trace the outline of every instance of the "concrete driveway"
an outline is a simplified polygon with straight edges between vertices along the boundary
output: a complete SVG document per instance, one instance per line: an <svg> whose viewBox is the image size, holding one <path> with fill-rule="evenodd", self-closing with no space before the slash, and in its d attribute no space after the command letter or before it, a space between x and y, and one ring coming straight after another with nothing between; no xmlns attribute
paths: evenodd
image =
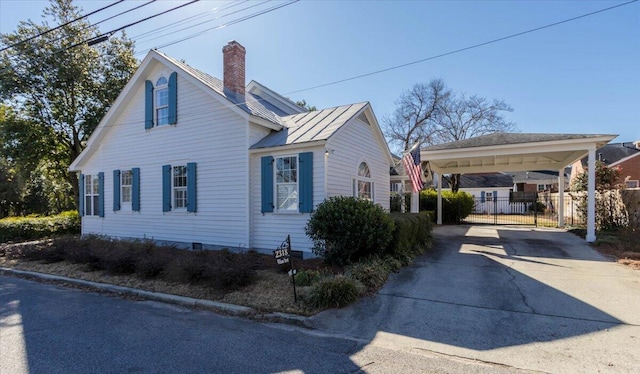
<svg viewBox="0 0 640 374"><path fill-rule="evenodd" d="M326 311L311 318L310 324L321 331L367 341L372 346L380 346L422 354L445 355L463 360L478 360L491 365L546 372L640 372L640 273L608 260L589 247L582 239L558 229L506 226L462 226L437 226L434 231L434 252L420 258L411 266L392 276L386 286L376 295L344 309Z"/></svg>

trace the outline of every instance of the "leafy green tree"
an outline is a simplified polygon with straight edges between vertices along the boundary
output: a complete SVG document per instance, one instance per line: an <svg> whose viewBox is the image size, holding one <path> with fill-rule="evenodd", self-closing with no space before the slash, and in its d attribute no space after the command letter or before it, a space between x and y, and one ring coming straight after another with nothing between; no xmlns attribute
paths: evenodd
<svg viewBox="0 0 640 374"><path fill-rule="evenodd" d="M133 55L133 42L124 35L110 38L102 43L88 47L87 41L101 34L98 28L83 19L69 24L40 36L44 32L52 28L49 22L55 25L64 24L81 16L81 9L73 5L72 0L51 0L50 4L43 13L43 21L39 24L32 21L21 21L14 33L0 35L0 40L7 48L0 53L0 99L12 109L26 126L22 128L10 127L4 130L4 137L17 164L32 171L46 171L47 177L56 179L51 188L73 191L74 201L78 199L77 175L67 171L68 166L83 150L88 138L137 67L138 62ZM25 154L26 159L18 157L19 154Z"/></svg>
<svg viewBox="0 0 640 374"><path fill-rule="evenodd" d="M316 107L309 104L308 104L305 99L296 101L296 105L297 105L307 110L308 111L316 111L317 109Z"/></svg>

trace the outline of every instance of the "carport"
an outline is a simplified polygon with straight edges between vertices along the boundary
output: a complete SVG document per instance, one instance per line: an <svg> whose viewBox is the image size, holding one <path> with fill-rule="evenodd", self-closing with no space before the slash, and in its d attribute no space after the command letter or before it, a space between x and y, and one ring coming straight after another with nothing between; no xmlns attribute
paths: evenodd
<svg viewBox="0 0 640 374"><path fill-rule="evenodd" d="M587 241L594 242L596 238L595 231L595 151L615 138L618 135L604 134L566 134L522 133L496 133L427 147L420 150L421 161L428 161L432 171L438 174L437 224L442 224L442 174L457 174L514 171L559 170L558 184L559 188L560 206L563 206L564 184L564 168L588 154L588 174ZM558 209L558 227L564 227L564 210Z"/></svg>

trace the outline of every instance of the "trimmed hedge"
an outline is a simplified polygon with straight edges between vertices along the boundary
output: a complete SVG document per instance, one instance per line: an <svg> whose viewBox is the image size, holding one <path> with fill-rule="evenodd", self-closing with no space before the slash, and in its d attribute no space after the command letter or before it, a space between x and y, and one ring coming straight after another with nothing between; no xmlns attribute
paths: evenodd
<svg viewBox="0 0 640 374"><path fill-rule="evenodd" d="M474 199L472 195L464 191L452 192L447 190L442 192L443 216L442 214L443 223L458 223L472 213L474 206ZM420 192L419 211L437 211L437 191L432 189L430 190L425 190Z"/></svg>
<svg viewBox="0 0 640 374"><path fill-rule="evenodd" d="M306 233L314 244L313 252L324 259L328 263L338 265L345 265L357 261L362 258L374 255L380 255L392 239L394 223L384 209L370 201L352 197L336 196L322 202L312 214L305 228Z"/></svg>
<svg viewBox="0 0 640 374"><path fill-rule="evenodd" d="M12 217L0 219L0 243L11 241L27 240L36 239L53 236L70 235L80 234L80 220L77 211L67 211L57 215L42 217L33 216L23 217Z"/></svg>
<svg viewBox="0 0 640 374"><path fill-rule="evenodd" d="M432 226L429 212L422 212L420 213L406 213L402 214L394 213L390 215L394 221L395 225L395 229L393 235L393 239L387 247L384 254L398 260L404 265L410 263L415 257L420 255L430 248L431 244L431 238Z"/></svg>
<svg viewBox="0 0 640 374"><path fill-rule="evenodd" d="M254 283L257 278L257 270L267 268L276 269L271 256L261 255L254 252L238 253L219 251L192 251L170 247L158 246L149 241L134 241L116 240L95 236L87 236L80 239L73 237L62 237L36 243L27 243L19 249L3 253L8 258L22 258L28 260L52 262L68 261L72 263L85 265L88 271L102 270L111 275L133 274L142 279L161 279L166 281L187 284L196 284L208 286L215 290L232 291Z"/></svg>

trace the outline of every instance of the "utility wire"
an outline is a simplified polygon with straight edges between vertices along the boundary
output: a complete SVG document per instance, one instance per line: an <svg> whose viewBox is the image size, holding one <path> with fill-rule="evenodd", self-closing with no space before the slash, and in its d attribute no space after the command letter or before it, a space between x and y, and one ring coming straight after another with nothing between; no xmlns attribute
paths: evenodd
<svg viewBox="0 0 640 374"><path fill-rule="evenodd" d="M156 1L157 0L150 0L150 1L132 8L109 17L92 24L88 25L80 30L80 31L85 30L89 28L94 27L100 24L117 17L135 10L139 9L148 5ZM50 44L55 42L68 37L64 35L52 40L47 41Z"/></svg>
<svg viewBox="0 0 640 374"><path fill-rule="evenodd" d="M94 14L111 7L120 3L125 0L119 0L106 6L91 12L85 15L72 20L65 23L43 32L22 40L11 45L1 48L0 52L17 46L34 39L45 35L56 30L82 19Z"/></svg>
<svg viewBox="0 0 640 374"><path fill-rule="evenodd" d="M625 6L638 1L639 0L632 0L627 2L609 7L567 19L546 25L492 40L437 55L395 66L355 76L334 81L327 83L285 93L285 95L303 92L345 82L394 70L443 57L495 43L520 36L556 26L583 18L607 11L620 7Z"/></svg>
<svg viewBox="0 0 640 374"><path fill-rule="evenodd" d="M99 35L92 39L79 43L78 43L66 48L69 49L75 47L86 42L90 44L93 41L101 41L104 39L108 38L112 35L119 31L123 30L127 28L149 20L151 19L184 7L191 4L196 3L201 0L192 0L192 1L164 11L142 19L117 28Z"/></svg>
<svg viewBox="0 0 640 374"><path fill-rule="evenodd" d="M633 0L628 2L581 15L532 29L478 44L449 52L408 63L356 76L324 84L285 93L283 95L289 95L295 93L303 92L356 79L396 69L445 56L476 48L501 41L555 26L590 16L607 11L639 1ZM107 125L107 127L113 127L140 124L145 121L129 121L131 122L115 123ZM204 115L209 112L208 108L201 111L190 111L188 115L183 114L181 118L202 115ZM224 105L228 107L238 107L247 106L247 101L237 103L229 103ZM266 102L266 99L255 99L255 101L262 102Z"/></svg>
<svg viewBox="0 0 640 374"><path fill-rule="evenodd" d="M200 22L196 24L184 27L180 29L163 34L150 39L146 42L161 38L170 35L174 33L178 33L207 23L213 22L219 19L253 8L264 4L272 0L265 0L267 1L260 2L232 12L218 16L212 19ZM149 36L151 35L146 35Z"/></svg>
<svg viewBox="0 0 640 374"><path fill-rule="evenodd" d="M194 15L168 24L159 28L147 31L132 37L132 39L137 39L135 40L143 39L147 37L163 30L172 28L190 21L200 19L209 16L208 12L205 13ZM244 0L242 1L236 1L228 5L221 8L214 8L210 10L213 13L217 13L240 5L250 0Z"/></svg>
<svg viewBox="0 0 640 374"><path fill-rule="evenodd" d="M201 0L192 0L192 1L161 12L145 18L136 21L104 33L93 38L77 43L62 50L60 52L76 47L83 44L88 43L89 45L106 40L109 37L115 33L124 29L138 24L159 16L179 9L197 2Z"/></svg>
<svg viewBox="0 0 640 374"><path fill-rule="evenodd" d="M175 41L163 44L156 48L162 48L185 41L221 28L227 27L247 20L256 17L273 11L300 1L301 0L293 0L286 3L269 8L229 22L224 24L219 25L199 32Z"/></svg>

